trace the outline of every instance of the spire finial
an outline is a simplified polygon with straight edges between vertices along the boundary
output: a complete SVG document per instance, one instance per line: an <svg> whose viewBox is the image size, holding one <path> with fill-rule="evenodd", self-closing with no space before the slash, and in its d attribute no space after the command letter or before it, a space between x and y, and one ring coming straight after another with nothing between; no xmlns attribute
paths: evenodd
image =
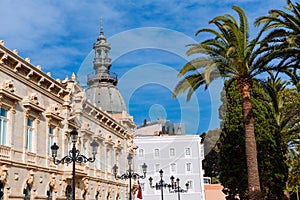
<svg viewBox="0 0 300 200"><path fill-rule="evenodd" d="M100 33L104 32L103 31L103 20L101 16L100 21Z"/></svg>

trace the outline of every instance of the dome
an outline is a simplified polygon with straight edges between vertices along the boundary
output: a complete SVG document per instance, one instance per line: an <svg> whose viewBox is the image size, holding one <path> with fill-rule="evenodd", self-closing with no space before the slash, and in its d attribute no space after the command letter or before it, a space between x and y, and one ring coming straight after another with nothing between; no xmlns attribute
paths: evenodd
<svg viewBox="0 0 300 200"><path fill-rule="evenodd" d="M92 87L87 89L86 91L87 99L88 99L97 106L111 114L121 113L124 111L128 112L127 111L126 105L122 96L118 89L112 84L111 85L105 84L99 84L98 87Z"/></svg>
<svg viewBox="0 0 300 200"><path fill-rule="evenodd" d="M92 103L99 107L103 110L111 114L123 113L123 110L127 112L126 105L122 96L117 88L117 75L110 72L111 63L111 59L109 58L110 44L107 42L103 32L102 25L101 27L100 34L93 48L95 52L95 58L94 56L93 66L95 71L91 74L88 75L87 79L87 83L88 87L86 90L86 95L88 100Z"/></svg>

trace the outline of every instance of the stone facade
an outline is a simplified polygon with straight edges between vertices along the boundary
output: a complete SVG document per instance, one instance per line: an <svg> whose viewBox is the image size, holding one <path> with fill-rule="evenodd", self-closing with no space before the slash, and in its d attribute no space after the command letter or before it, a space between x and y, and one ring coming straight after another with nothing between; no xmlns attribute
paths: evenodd
<svg viewBox="0 0 300 200"><path fill-rule="evenodd" d="M91 163L76 163L76 199L115 199L125 199L128 195L128 184L123 181L115 181L112 172L112 167L116 162L120 171L124 171L128 168L126 158L128 153L134 153L135 147L133 141L133 130L135 126L127 112L115 114L110 114L97 107L86 98L86 92L75 82L75 75L62 81L53 79L49 73L44 73L39 66L32 65L29 58L24 59L19 56L16 50L12 51L6 48L1 40L0 45L0 134L0 189L4 200L27 199L67 199L66 194L70 191L72 176L72 164L68 165L64 164L54 165L50 150L50 146L55 142L59 145L58 158L68 155L71 145L69 133L76 128L80 136L76 144L82 155L90 156L90 143L94 138L99 144L95 162Z"/></svg>

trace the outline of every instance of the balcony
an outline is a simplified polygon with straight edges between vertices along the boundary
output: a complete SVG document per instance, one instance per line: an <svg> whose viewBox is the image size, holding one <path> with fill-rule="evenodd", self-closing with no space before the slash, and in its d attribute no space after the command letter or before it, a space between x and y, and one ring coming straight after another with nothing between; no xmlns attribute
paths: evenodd
<svg viewBox="0 0 300 200"><path fill-rule="evenodd" d="M37 155L35 153L27 152L27 159L26 159L28 164L31 164L36 165L36 161Z"/></svg>
<svg viewBox="0 0 300 200"><path fill-rule="evenodd" d="M109 72L109 74L104 74L96 75L94 72L87 75L87 84L90 85L91 85L97 82L110 82L114 84L115 85L117 84L118 80L117 74L112 72Z"/></svg>
<svg viewBox="0 0 300 200"><path fill-rule="evenodd" d="M4 159L9 160L11 157L11 147L0 145L0 159Z"/></svg>

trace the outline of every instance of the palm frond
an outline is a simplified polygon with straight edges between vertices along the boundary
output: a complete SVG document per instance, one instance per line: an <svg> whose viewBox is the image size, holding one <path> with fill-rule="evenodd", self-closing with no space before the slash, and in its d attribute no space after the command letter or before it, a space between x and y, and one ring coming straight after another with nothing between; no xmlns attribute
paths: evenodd
<svg viewBox="0 0 300 200"><path fill-rule="evenodd" d="M184 65L180 71L178 76L180 77L186 74L186 73L194 71L198 69L204 68L212 62L210 58L206 58L202 57L203 58L198 58L193 60L189 62L185 65Z"/></svg>
<svg viewBox="0 0 300 200"><path fill-rule="evenodd" d="M195 90L202 85L204 85L206 84L205 80L201 74L199 73L194 73L196 74L189 75L185 77L181 80L178 83L175 87L173 94L173 97L176 98L179 93L183 93L187 90L191 88L193 89L193 91ZM188 102L189 101L191 96L190 94L187 98Z"/></svg>

